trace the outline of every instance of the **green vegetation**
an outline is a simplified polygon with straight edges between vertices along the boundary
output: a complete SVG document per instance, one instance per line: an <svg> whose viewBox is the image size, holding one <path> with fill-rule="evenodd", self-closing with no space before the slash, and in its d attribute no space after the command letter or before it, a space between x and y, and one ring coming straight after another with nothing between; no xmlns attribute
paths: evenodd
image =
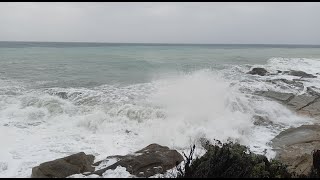
<svg viewBox="0 0 320 180"><path fill-rule="evenodd" d="M191 151L189 157L184 154L185 158L185 169L178 168L179 173L177 178L287 178L300 177L288 172L286 166L278 161L274 160L269 160L263 155L258 155L253 153L245 146L232 142L222 143L216 140L214 144L207 142L204 146L207 151L202 157L192 160L192 158L195 146L191 147ZM313 168L312 172L309 177L316 178L314 177L319 177L318 172Z"/></svg>

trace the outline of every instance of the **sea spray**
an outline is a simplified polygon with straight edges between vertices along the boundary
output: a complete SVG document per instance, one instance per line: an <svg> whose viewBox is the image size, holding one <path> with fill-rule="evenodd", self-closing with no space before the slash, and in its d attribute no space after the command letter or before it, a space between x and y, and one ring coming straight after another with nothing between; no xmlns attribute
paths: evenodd
<svg viewBox="0 0 320 180"><path fill-rule="evenodd" d="M122 86L106 84L89 88L82 87L76 88L30 88L27 84L14 81L2 80L0 90L0 106L1 143L6 144L6 148L1 148L1 154L5 157L0 161L2 169L1 176L6 177L29 177L30 169L40 163L82 151L95 155L100 160L110 155L130 153L151 143L157 143L184 151L201 138L225 140L232 139L250 147L251 151L262 154L266 151L269 158L275 156L268 142L284 129L305 124L312 123L311 119L300 116L284 107L280 103L252 94L255 90L266 90L272 88L278 90L276 85L265 83L266 77L251 76L244 73L247 67L240 67L238 71L233 71L230 76L230 68L218 71L204 70L163 78L149 82ZM254 119L256 115L269 118L273 125L254 125ZM311 83L317 80L311 80L306 83ZM265 66L268 70L270 63ZM66 95L59 97L59 93Z"/></svg>

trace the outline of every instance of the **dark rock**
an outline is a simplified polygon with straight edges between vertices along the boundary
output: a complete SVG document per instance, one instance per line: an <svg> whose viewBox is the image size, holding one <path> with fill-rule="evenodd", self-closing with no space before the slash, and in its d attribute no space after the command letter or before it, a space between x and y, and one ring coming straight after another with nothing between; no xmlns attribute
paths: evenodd
<svg viewBox="0 0 320 180"><path fill-rule="evenodd" d="M288 72L289 75L302 77L303 78L315 78L318 77L311 74L306 73L302 71L301 71L292 70Z"/></svg>
<svg viewBox="0 0 320 180"><path fill-rule="evenodd" d="M47 162L43 163L36 167L32 168L32 173L31 177L34 178L64 178L74 174L77 174L87 172L93 172L95 168L91 166L93 163L95 157L92 155L87 155L83 152L79 152L81 153L73 154L73 155Z"/></svg>
<svg viewBox="0 0 320 180"><path fill-rule="evenodd" d="M269 72L263 68L254 68L250 71L246 73L248 74L257 75L255 74L262 76L264 76Z"/></svg>
<svg viewBox="0 0 320 180"><path fill-rule="evenodd" d="M299 87L304 87L303 83L302 82L298 82L302 80L298 79L293 79L292 81L285 79L281 79L282 82L292 85Z"/></svg>
<svg viewBox="0 0 320 180"><path fill-rule="evenodd" d="M126 133L128 134L132 132L133 131L130 131L126 129L125 132Z"/></svg>
<svg viewBox="0 0 320 180"><path fill-rule="evenodd" d="M101 176L106 170L111 169L116 169L117 166L121 166L126 168L128 172L139 177L149 177L159 173L163 173L167 170L171 169L184 160L180 153L175 150L171 150L167 147L156 144L150 144L150 145L138 151L133 154L131 154L124 156L111 156L106 158L117 158L119 161L112 165L108 167L99 170L90 174L96 174Z"/></svg>
<svg viewBox="0 0 320 180"><path fill-rule="evenodd" d="M278 70L277 69L277 73L282 73L282 71Z"/></svg>
<svg viewBox="0 0 320 180"><path fill-rule="evenodd" d="M320 150L314 150L313 155L313 166L318 172L319 174L320 172Z"/></svg>
<svg viewBox="0 0 320 180"><path fill-rule="evenodd" d="M65 92L59 92L57 93L56 94L56 95L63 99L68 99L67 93Z"/></svg>
<svg viewBox="0 0 320 180"><path fill-rule="evenodd" d="M269 117L264 117L256 115L254 117L253 115L253 120L254 120L253 124L259 126L266 126L273 125L273 122L272 121L267 118Z"/></svg>

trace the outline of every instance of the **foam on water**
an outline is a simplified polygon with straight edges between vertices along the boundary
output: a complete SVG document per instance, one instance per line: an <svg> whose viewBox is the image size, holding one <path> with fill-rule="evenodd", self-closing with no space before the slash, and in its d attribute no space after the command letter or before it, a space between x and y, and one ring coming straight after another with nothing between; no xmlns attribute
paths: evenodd
<svg viewBox="0 0 320 180"><path fill-rule="evenodd" d="M21 83L4 80L0 80L0 142L2 146L0 150L0 177L29 177L31 173L31 168L44 162L82 151L97 156L97 161L111 155L131 153L144 147L151 143L157 143L177 149L181 152L188 150L190 145L198 142L199 138L216 139L224 141L232 139L250 147L253 151L261 154L265 152L268 157L273 157L274 153L268 144L272 138L284 129L305 124L312 123L312 119L300 116L274 101L268 100L262 97L252 95L252 91L271 89L286 91L276 86L265 83L266 77L253 76L245 74L251 67L243 65L244 66L235 66L221 71L201 70L188 74L153 81L149 83L136 84L127 86L105 85L92 88L66 88L30 89ZM293 63L303 71L316 73L316 70L309 67L320 65L317 60L301 59L292 59ZM271 71L288 69L292 60L272 59L264 67ZM266 117L274 124L266 126L257 126L253 124L255 115ZM105 172L105 177L118 176L127 176L120 167L117 172Z"/></svg>

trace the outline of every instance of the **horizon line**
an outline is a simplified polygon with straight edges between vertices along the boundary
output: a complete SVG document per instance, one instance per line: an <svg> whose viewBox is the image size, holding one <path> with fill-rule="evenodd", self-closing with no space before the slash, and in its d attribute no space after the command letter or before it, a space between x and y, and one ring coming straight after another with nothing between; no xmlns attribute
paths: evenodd
<svg viewBox="0 0 320 180"><path fill-rule="evenodd" d="M155 42L102 42L84 41L32 41L28 40L26 41L20 40L4 41L0 40L0 42L21 42L40 43L83 43L108 44L156 44L175 45L299 45L320 46L320 44L297 44L289 43L291 44L285 43L282 44L278 43L173 43Z"/></svg>

